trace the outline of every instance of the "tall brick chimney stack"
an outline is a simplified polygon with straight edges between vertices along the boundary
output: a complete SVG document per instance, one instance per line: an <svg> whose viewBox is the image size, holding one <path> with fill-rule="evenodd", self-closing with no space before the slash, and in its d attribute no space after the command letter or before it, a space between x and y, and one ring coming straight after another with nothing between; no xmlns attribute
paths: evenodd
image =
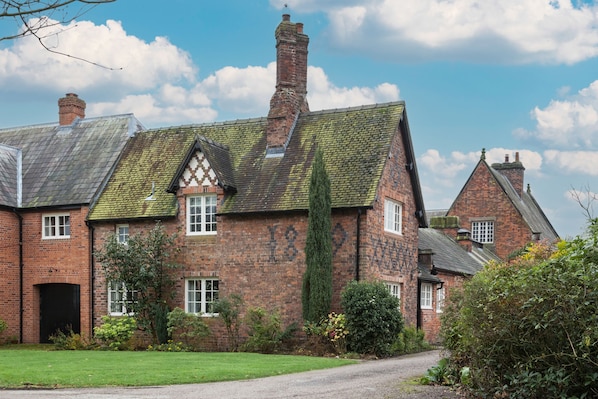
<svg viewBox="0 0 598 399"><path fill-rule="evenodd" d="M65 97L58 99L59 115L59 125L70 125L77 117L82 119L85 118L85 113L86 103L82 99L78 98L78 95L73 93L67 93Z"/></svg>
<svg viewBox="0 0 598 399"><path fill-rule="evenodd" d="M508 179L520 197L522 196L524 185L524 173L525 169L519 158L519 152L515 152L515 162L509 162L509 156L505 154L505 162L492 164L492 168L496 170Z"/></svg>
<svg viewBox="0 0 598 399"><path fill-rule="evenodd" d="M289 14L284 14L275 32L277 55L277 71L276 90L271 99L267 128L267 142L268 150L283 150L299 113L310 111L306 100L307 88L307 60L309 37L303 33L303 23L291 23Z"/></svg>

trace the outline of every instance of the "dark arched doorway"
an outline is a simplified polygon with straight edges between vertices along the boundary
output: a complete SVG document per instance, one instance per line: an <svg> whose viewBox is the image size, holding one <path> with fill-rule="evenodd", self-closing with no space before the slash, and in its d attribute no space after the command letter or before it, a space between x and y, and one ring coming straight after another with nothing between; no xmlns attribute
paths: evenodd
<svg viewBox="0 0 598 399"><path fill-rule="evenodd" d="M75 333L80 333L80 286L75 284L56 283L52 284L43 284L39 286L40 290L40 343L49 343L49 337L54 334L59 330L68 334L71 330Z"/></svg>

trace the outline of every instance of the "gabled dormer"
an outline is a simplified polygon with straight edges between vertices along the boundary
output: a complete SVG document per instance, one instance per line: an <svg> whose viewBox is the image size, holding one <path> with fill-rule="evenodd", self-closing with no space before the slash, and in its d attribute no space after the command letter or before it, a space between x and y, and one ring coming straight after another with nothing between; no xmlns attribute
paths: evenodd
<svg viewBox="0 0 598 399"><path fill-rule="evenodd" d="M167 191L184 195L185 199L185 222L187 235L214 235L217 231L217 205L226 193L232 193L236 192L229 148L206 138L198 135L190 147L184 160L180 165Z"/></svg>

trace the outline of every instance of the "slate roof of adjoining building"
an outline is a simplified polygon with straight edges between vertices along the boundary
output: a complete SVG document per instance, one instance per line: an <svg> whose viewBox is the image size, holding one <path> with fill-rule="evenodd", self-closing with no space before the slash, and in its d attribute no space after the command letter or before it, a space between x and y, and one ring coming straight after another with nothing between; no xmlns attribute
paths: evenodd
<svg viewBox="0 0 598 399"><path fill-rule="evenodd" d="M421 250L431 250L433 253L433 264L437 269L458 274L473 275L479 271L487 263L492 260L501 261L492 251L474 244L471 253L463 248L452 238L440 231L432 228L420 228L418 232L418 248Z"/></svg>
<svg viewBox="0 0 598 399"><path fill-rule="evenodd" d="M332 208L368 207L373 204L382 172L388 157L392 140L399 131L399 125L406 122L405 106L403 102L382 104L334 110L301 113L283 156L266 156L266 118L251 119L228 122L174 127L141 132L129 143L117 168L90 214L90 220L104 220L174 216L177 211L176 197L167 191L173 191L174 180L189 156L189 149L197 146L208 155L212 167L220 169L220 180L225 179L234 190L229 190L219 210L221 214L308 210L308 192L312 161L317 147L322 148L327 171L331 181ZM410 141L407 148L409 162L415 162ZM145 201L154 184L155 190L154 201ZM419 190L419 180L414 179L415 191Z"/></svg>
<svg viewBox="0 0 598 399"><path fill-rule="evenodd" d="M77 119L70 125L49 124L0 129L0 143L5 150L0 150L0 178L4 187L0 192L0 205L18 207L17 196L18 173L15 158L15 150L20 150L22 155L21 179L22 183L22 208L67 206L72 205L90 204L99 191L117 160L128 139L144 127L130 114L99 118Z"/></svg>

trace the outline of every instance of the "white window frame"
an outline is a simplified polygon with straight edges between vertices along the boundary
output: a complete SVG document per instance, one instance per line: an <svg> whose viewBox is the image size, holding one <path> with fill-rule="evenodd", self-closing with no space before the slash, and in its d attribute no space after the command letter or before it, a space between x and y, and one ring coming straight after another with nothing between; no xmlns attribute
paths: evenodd
<svg viewBox="0 0 598 399"><path fill-rule="evenodd" d="M438 313L442 313L443 311L446 295L446 293L444 285L441 285L441 287L437 288L436 293L436 312Z"/></svg>
<svg viewBox="0 0 598 399"><path fill-rule="evenodd" d="M127 304L135 301L135 297L137 296L137 292L128 290L123 282L108 282L108 313L112 316L134 315L134 313L127 308ZM119 310L113 310L113 306L120 308Z"/></svg>
<svg viewBox="0 0 598 399"><path fill-rule="evenodd" d="M402 215L403 205L402 203L386 198L384 204L384 231L392 233L402 235Z"/></svg>
<svg viewBox="0 0 598 399"><path fill-rule="evenodd" d="M484 244L489 244L494 243L494 229L495 225L493 220L479 220L471 222L471 240Z"/></svg>
<svg viewBox="0 0 598 399"><path fill-rule="evenodd" d="M70 238L70 213L57 213L55 214L42 214L42 239L61 239Z"/></svg>
<svg viewBox="0 0 598 399"><path fill-rule="evenodd" d="M116 230L117 238L118 243L127 245L126 244L128 243L129 235L129 225L127 224L121 224L116 226Z"/></svg>
<svg viewBox="0 0 598 399"><path fill-rule="evenodd" d="M212 311L213 304L219 299L219 279L214 277L210 278L189 278L185 280L185 312L188 313L204 316L217 316L218 314ZM214 287L214 282L216 283L216 287Z"/></svg>
<svg viewBox="0 0 598 399"><path fill-rule="evenodd" d="M420 294L420 308L423 309L433 309L433 299L432 301L433 284L431 283L421 283Z"/></svg>
<svg viewBox="0 0 598 399"><path fill-rule="evenodd" d="M401 285L396 283L386 283L386 285L391 295L391 296L395 297L400 300L401 298Z"/></svg>
<svg viewBox="0 0 598 399"><path fill-rule="evenodd" d="M217 234L216 209L217 203L217 197L214 193L209 195L201 195L187 196L186 201L186 231L187 235L212 235ZM199 212L192 212L193 209L199 209ZM193 220L199 216L199 221ZM210 220L207 224L206 221L209 218ZM199 204L194 203L199 200Z"/></svg>

